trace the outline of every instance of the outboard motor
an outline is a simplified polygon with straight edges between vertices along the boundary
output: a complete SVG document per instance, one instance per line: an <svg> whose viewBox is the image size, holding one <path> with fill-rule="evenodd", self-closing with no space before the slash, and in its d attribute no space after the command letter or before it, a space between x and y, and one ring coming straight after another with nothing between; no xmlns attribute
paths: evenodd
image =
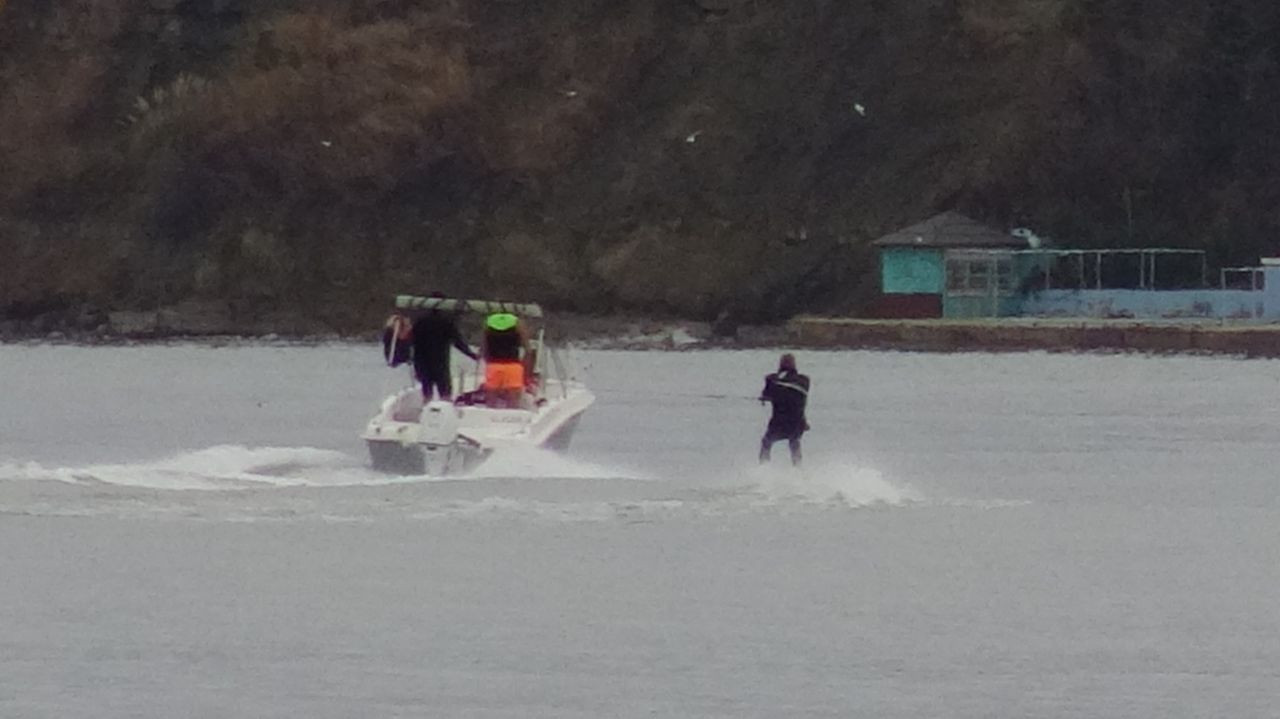
<svg viewBox="0 0 1280 719"><path fill-rule="evenodd" d="M419 417L420 432L418 441L430 445L451 445L456 441L459 425L459 415L457 410L451 402L435 400L428 403L422 410Z"/></svg>
<svg viewBox="0 0 1280 719"><path fill-rule="evenodd" d="M439 400L433 400L423 407L419 417L420 430L419 435L427 471L433 474L447 474L452 470L453 458L459 425L459 412L451 402Z"/></svg>

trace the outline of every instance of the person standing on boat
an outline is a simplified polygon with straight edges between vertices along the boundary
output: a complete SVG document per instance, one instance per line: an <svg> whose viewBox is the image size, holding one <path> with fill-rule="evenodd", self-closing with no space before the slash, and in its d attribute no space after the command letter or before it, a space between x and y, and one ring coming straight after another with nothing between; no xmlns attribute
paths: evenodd
<svg viewBox="0 0 1280 719"><path fill-rule="evenodd" d="M776 441L787 440L793 466L801 465L801 436L810 428L804 416L810 384L809 378L796 370L795 356L789 353L781 355L778 372L766 375L765 384L759 399L762 404L768 402L772 404L772 414L760 445L759 460L762 464L770 461L771 447Z"/></svg>
<svg viewBox="0 0 1280 719"><path fill-rule="evenodd" d="M518 318L511 313L494 313L487 317L483 340L483 354L485 361L485 394L487 403L494 406L519 407L520 396L525 387L526 380L522 354L529 351L528 343Z"/></svg>
<svg viewBox="0 0 1280 719"><path fill-rule="evenodd" d="M458 329L455 316L438 309L430 309L414 321L411 332L414 370L420 383L425 400L430 401L434 390L437 397L444 400L452 399L452 380L450 368L450 348L454 347L473 360L478 360L478 355L463 338ZM432 297L444 297L438 293L433 293Z"/></svg>

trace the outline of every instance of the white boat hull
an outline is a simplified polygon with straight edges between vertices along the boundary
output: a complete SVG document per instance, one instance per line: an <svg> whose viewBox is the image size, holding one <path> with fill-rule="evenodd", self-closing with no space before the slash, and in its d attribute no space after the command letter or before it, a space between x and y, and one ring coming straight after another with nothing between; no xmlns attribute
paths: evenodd
<svg viewBox="0 0 1280 719"><path fill-rule="evenodd" d="M460 447L453 445L433 445L413 443L403 444L397 441L367 440L373 470L392 474L415 476L421 475L442 476L464 474L488 458L490 451Z"/></svg>
<svg viewBox="0 0 1280 719"><path fill-rule="evenodd" d="M419 387L410 387L387 398L378 413L369 422L362 436L369 448L373 469L396 474L444 476L466 473L484 461L495 451L507 447L538 447L559 450L567 449L581 416L595 399L579 382L551 380L542 390L540 400L526 395L521 408L503 408L439 401L423 404Z"/></svg>

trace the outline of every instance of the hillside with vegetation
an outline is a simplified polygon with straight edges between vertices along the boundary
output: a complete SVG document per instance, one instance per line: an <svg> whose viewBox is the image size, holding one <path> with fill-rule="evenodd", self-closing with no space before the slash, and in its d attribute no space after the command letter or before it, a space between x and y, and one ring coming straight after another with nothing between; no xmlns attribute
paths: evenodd
<svg viewBox="0 0 1280 719"><path fill-rule="evenodd" d="M1214 263L1253 263L1280 235L1280 3L1269 0L638 0L10 0L0 3L0 317L162 307L185 301L225 303L237 317L306 311L343 330L376 321L391 293L409 290L526 298L578 312L770 319L798 311L858 311L874 294L876 262L870 239L951 208L1000 227L1029 226L1065 245L1204 247Z"/></svg>

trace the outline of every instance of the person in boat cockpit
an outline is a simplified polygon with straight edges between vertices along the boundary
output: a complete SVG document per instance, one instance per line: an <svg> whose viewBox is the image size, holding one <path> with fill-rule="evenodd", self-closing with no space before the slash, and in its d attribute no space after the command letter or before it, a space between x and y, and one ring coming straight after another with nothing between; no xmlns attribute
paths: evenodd
<svg viewBox="0 0 1280 719"><path fill-rule="evenodd" d="M810 384L809 378L797 372L794 355L788 353L781 355L778 372L766 376L764 387L759 398L761 403L770 402L772 406L772 414L761 442L759 460L762 464L770 460L771 448L774 442L787 439L793 466L801 465L801 436L810 428L804 416Z"/></svg>
<svg viewBox="0 0 1280 719"><path fill-rule="evenodd" d="M414 321L411 332L414 370L420 383L425 400L431 401L433 388L440 399L447 400L452 399L452 381L450 369L450 348L454 347L474 361L480 358L459 333L455 316L438 309L430 309ZM438 293L433 293L432 297L443 297Z"/></svg>
<svg viewBox="0 0 1280 719"><path fill-rule="evenodd" d="M413 362L415 375L421 385L424 397L428 401L432 400L433 390L440 399L450 399L452 395L452 384L449 359L449 348L454 346L473 360L477 360L478 356L465 341L458 330L455 317L433 308L413 322L403 315L396 313L388 319L382 335L384 354L389 365L394 367L409 361ZM441 293L435 292L430 296L444 298Z"/></svg>
<svg viewBox="0 0 1280 719"><path fill-rule="evenodd" d="M487 405L493 406L518 407L522 393L526 385L526 376L522 354L527 356L529 352L527 339L517 317L509 313L496 313L488 316L483 337L483 354L485 361L485 383L484 388Z"/></svg>

